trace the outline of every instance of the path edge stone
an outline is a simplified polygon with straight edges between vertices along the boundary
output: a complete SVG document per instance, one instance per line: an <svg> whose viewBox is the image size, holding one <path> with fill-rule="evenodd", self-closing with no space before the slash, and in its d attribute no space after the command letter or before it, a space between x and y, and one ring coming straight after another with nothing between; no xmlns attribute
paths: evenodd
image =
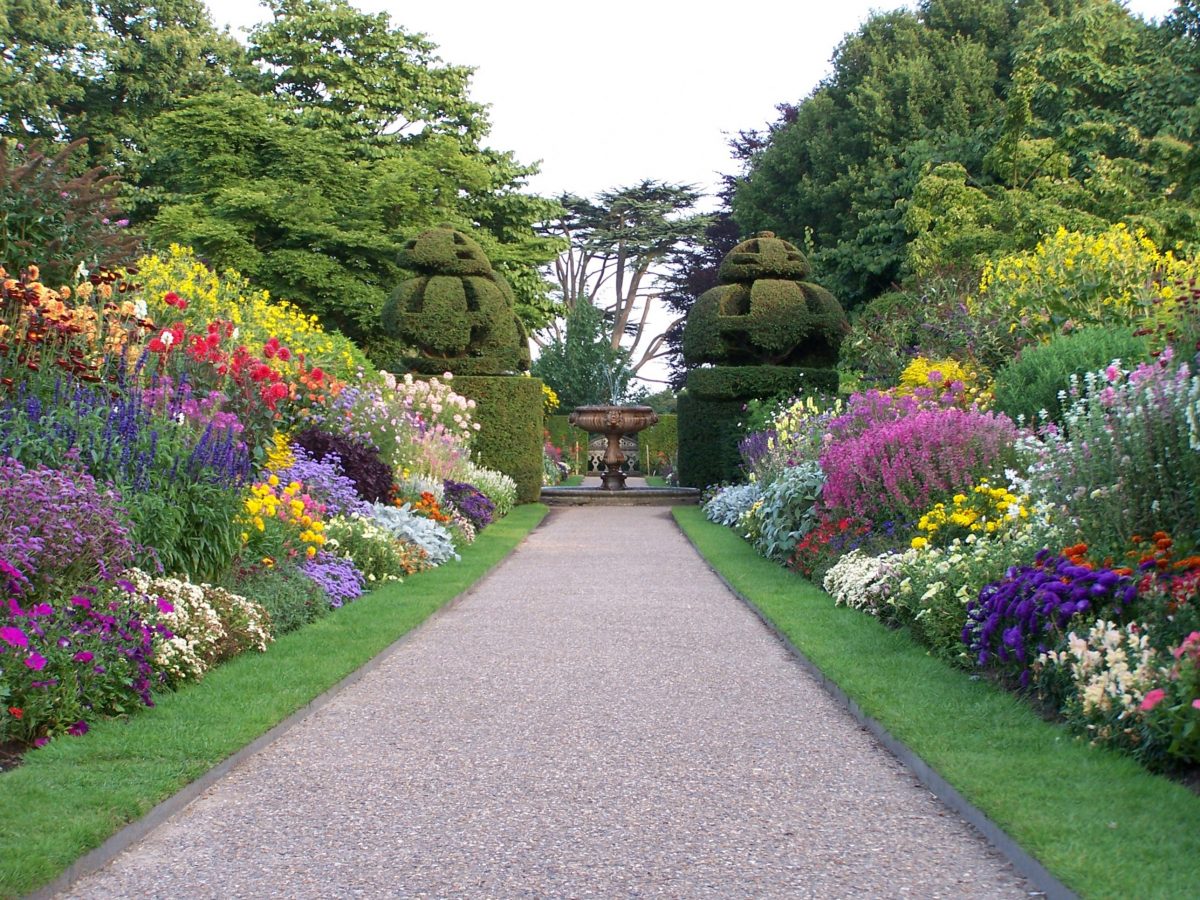
<svg viewBox="0 0 1200 900"><path fill-rule="evenodd" d="M433 623L473 594L524 544L529 535L543 528L554 514L551 508L543 518L469 587L436 609L424 620L324 692L305 704L257 738L149 810L146 814L122 827L100 845L77 859L52 881L25 896L23 900L51 900L85 877L102 869L120 854L144 838L154 829L178 813L246 759L269 745L333 700L338 695L377 668Z"/></svg>
<svg viewBox="0 0 1200 900"><path fill-rule="evenodd" d="M672 521L703 563L742 604L749 609L788 651L800 666L817 680L823 689L912 773L923 786L970 825L1048 900L1079 900L1078 895L1068 888L996 823L964 797L943 777L903 742L893 736L881 723L863 712L856 702L801 651L783 631L755 604L730 583L720 571L712 565L673 516Z"/></svg>

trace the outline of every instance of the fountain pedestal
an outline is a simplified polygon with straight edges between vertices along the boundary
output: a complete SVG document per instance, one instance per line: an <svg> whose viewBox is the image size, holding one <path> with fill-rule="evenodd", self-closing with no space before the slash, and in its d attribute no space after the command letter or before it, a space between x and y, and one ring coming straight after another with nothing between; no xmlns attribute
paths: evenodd
<svg viewBox="0 0 1200 900"><path fill-rule="evenodd" d="M603 458L604 468L601 490L615 491L626 490L625 475L621 468L626 459L620 448L620 437L625 434L633 434L659 422L657 413L650 406L626 406L596 405L576 408L570 415L568 420L570 424L592 433L604 434L607 439L606 451Z"/></svg>

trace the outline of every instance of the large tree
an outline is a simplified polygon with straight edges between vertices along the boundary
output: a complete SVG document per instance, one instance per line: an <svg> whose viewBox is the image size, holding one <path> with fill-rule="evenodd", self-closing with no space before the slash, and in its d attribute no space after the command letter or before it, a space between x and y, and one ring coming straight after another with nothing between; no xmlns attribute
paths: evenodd
<svg viewBox="0 0 1200 900"><path fill-rule="evenodd" d="M602 312L586 299L579 299L567 316L562 335L544 346L532 366L532 374L546 382L558 395L561 408L568 411L579 406L625 402L633 398L629 390L633 375L627 350L611 347L606 338Z"/></svg>
<svg viewBox="0 0 1200 900"><path fill-rule="evenodd" d="M771 130L764 148L753 155L732 206L743 232L766 228L805 245L823 281L849 306L877 295L912 272L976 262L979 255L1034 243L1049 219L1082 223L1128 219L1170 242L1195 230L1193 211L1180 207L1172 176L1182 147L1167 127L1162 91L1179 67L1159 46L1154 30L1113 0L926 0L915 9L875 15L837 49L831 76Z"/></svg>
<svg viewBox="0 0 1200 900"><path fill-rule="evenodd" d="M666 260L677 248L700 239L711 218L694 210L701 196L690 186L648 180L602 193L594 200L568 195L560 199L565 214L548 224L547 232L563 239L569 246L555 261L554 272L560 301L567 314L581 301L603 310L606 342L613 351L623 348L629 353L631 369L636 373L651 361L669 354L665 333L672 326L655 320L655 310L665 308L661 301ZM544 347L563 337L563 324L557 323L536 339Z"/></svg>

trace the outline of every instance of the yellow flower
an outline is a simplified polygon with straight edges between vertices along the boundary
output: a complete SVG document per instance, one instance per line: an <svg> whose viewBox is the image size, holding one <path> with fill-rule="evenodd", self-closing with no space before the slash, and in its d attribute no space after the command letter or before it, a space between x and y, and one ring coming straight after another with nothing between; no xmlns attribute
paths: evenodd
<svg viewBox="0 0 1200 900"><path fill-rule="evenodd" d="M928 540L924 537L919 536L912 539L911 543L911 547L918 550L923 549L928 545Z"/></svg>

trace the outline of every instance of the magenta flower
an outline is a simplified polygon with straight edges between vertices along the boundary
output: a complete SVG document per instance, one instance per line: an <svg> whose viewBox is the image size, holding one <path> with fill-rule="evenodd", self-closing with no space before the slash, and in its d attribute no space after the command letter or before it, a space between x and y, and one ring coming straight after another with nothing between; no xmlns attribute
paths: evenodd
<svg viewBox="0 0 1200 900"><path fill-rule="evenodd" d="M1147 712L1153 710L1166 696L1166 691L1160 688L1156 688L1147 693L1139 707L1140 711Z"/></svg>
<svg viewBox="0 0 1200 900"><path fill-rule="evenodd" d="M36 652L31 652L25 661L25 665L32 670L37 671L41 671L45 666L47 662L46 658Z"/></svg>
<svg viewBox="0 0 1200 900"><path fill-rule="evenodd" d="M33 742L33 746L36 748L40 748L46 746L49 742L49 737L42 737L36 738Z"/></svg>
<svg viewBox="0 0 1200 900"><path fill-rule="evenodd" d="M89 729L89 727L85 721L80 720L71 725L68 729L68 734L75 736L81 736L87 733Z"/></svg>
<svg viewBox="0 0 1200 900"><path fill-rule="evenodd" d="M158 609L163 613L171 613L175 610L173 604L161 597L157 597L156 601Z"/></svg>
<svg viewBox="0 0 1200 900"><path fill-rule="evenodd" d="M73 656L73 660L82 663L90 662L94 658L94 654L90 651L85 650L77 653Z"/></svg>
<svg viewBox="0 0 1200 900"><path fill-rule="evenodd" d="M21 629L11 626L0 627L0 640L4 641L13 647L28 647L28 639L25 633Z"/></svg>

